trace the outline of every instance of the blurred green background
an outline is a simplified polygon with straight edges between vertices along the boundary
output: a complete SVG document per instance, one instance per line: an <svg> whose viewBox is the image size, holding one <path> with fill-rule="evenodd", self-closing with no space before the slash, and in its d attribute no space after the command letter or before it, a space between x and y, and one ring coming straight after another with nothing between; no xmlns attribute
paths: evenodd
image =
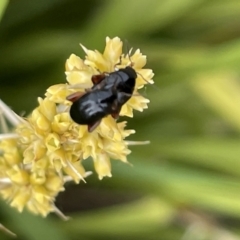
<svg viewBox="0 0 240 240"><path fill-rule="evenodd" d="M141 113L135 113L135 117L129 120L129 128L135 128L137 133L129 138L132 140L151 140L151 145L131 148L133 152L128 159L134 166L125 165L119 161L113 161L113 177L99 181L96 174L89 177L86 184L68 185L66 191L57 198L57 206L73 219L65 223L52 214L45 219L26 213L21 214L1 203L0 222L18 234L18 239L25 240L123 240L240 240L240 58L240 0L123 0L119 1L115 0L43 0L39 1L25 0L0 0L0 98L20 114L24 112L29 113L37 104L37 96L43 96L46 88L53 84L65 82L64 67L65 61L72 52L84 58L84 54L79 46L80 42L88 48L103 51L105 44L105 37L119 36L122 40L127 40L129 47L139 48L148 58L147 67L153 69L155 75L154 80L159 90L149 87L142 93L151 100L149 109ZM5 234L0 232L0 240L12 239ZM92 169L92 162L88 161L88 169Z"/></svg>

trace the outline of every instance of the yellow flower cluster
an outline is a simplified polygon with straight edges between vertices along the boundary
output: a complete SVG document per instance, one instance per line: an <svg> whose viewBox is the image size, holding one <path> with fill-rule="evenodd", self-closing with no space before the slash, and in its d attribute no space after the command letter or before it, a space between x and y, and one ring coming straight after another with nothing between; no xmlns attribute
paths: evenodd
<svg viewBox="0 0 240 240"><path fill-rule="evenodd" d="M2 155L0 158L0 179L1 189L0 191L3 198L10 202L10 205L16 208L21 212L25 206L32 212L46 216L50 212L55 210L53 203L56 196L59 192L64 190L63 185L64 183L53 168L49 168L45 170L39 166L34 169L31 168L31 165L27 164L23 164L22 159L22 151L18 147L18 145L15 139L9 140L0 141L0 149L3 149Z"/></svg>
<svg viewBox="0 0 240 240"><path fill-rule="evenodd" d="M134 93L130 100L122 107L120 115L133 117L133 109L141 111L146 108L149 100L138 94L138 90L148 83L152 83L153 72L149 69L143 69L146 63L146 56L142 55L138 49L130 57L130 53L124 55L122 52L122 42L118 37L111 39L107 37L105 50L102 54L97 51L91 51L82 46L86 56L84 60L73 54L66 60L66 75L67 83L55 85L48 88L44 98L38 98L39 105L25 120L21 119L21 123L16 124L14 139L6 139L0 142L0 149L1 153L0 164L0 194L10 202L11 206L15 207L21 212L25 206L32 212L46 216L49 212L54 211L59 213L54 204L55 198L59 192L64 190L64 182L72 180L78 183L82 180L89 174L82 165L83 160L91 157L94 163L94 167L100 179L106 176L111 177L111 164L110 159L117 159L127 163L127 156L130 152L127 146L136 142L130 142L125 140L126 137L135 132L134 130L125 130L126 122L118 122L110 116L105 117L94 131L89 133L86 125L79 125L72 121L69 112L72 103L66 99L71 94L77 92L85 92L85 88L92 88L91 76L100 72L112 72L119 68L124 68L131 65L138 74Z"/></svg>

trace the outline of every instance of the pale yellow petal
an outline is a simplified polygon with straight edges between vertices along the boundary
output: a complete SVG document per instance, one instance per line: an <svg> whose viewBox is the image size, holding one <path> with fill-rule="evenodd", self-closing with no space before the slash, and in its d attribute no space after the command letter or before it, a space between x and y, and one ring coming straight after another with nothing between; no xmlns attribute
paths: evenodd
<svg viewBox="0 0 240 240"><path fill-rule="evenodd" d="M114 65L118 64L120 60L120 57L122 53L122 48L123 44L120 38L116 37L112 39L111 40L108 36L106 39L106 45L105 49L103 53L104 58L111 63L112 63L112 72L114 69Z"/></svg>
<svg viewBox="0 0 240 240"><path fill-rule="evenodd" d="M59 135L58 135L55 133L52 133L48 134L48 135L45 140L46 148L49 150L47 151L53 152L59 149L60 147L60 139Z"/></svg>
<svg viewBox="0 0 240 240"><path fill-rule="evenodd" d="M110 160L107 154L102 153L98 153L100 154L97 154L97 158L95 159L94 160L94 166L96 171L98 175L100 180L104 177L106 176L110 177L112 176L111 171L111 165Z"/></svg>
<svg viewBox="0 0 240 240"><path fill-rule="evenodd" d="M75 69L79 69L80 70L85 68L86 67L83 60L79 57L74 54L71 54L69 58L67 60L65 65L66 71L71 71Z"/></svg>

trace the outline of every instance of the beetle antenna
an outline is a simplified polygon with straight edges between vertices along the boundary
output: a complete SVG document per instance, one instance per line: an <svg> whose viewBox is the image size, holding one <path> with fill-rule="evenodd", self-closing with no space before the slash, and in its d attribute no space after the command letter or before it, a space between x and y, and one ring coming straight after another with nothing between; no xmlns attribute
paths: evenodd
<svg viewBox="0 0 240 240"><path fill-rule="evenodd" d="M143 80L149 84L152 84L141 75L143 74L141 74L137 72L136 72Z"/></svg>
<svg viewBox="0 0 240 240"><path fill-rule="evenodd" d="M132 51L132 47L130 50L129 46L129 42L125 39L125 43L127 55L130 61L130 66L132 67L134 64L130 56L130 55Z"/></svg>
<svg viewBox="0 0 240 240"><path fill-rule="evenodd" d="M153 85L151 84L153 83L151 83L142 76L143 75L137 72L136 73L140 76L141 76L142 79L146 82L151 85L151 87L155 88L156 90L160 90L157 86Z"/></svg>
<svg viewBox="0 0 240 240"><path fill-rule="evenodd" d="M120 65L121 65L122 61L122 56L121 54L119 61L119 62L114 65L114 70L116 71L120 70L115 66Z"/></svg>
<svg viewBox="0 0 240 240"><path fill-rule="evenodd" d="M125 38L125 42L127 54L130 61L130 66L132 67L134 66L134 62L132 60L130 55L132 51L132 47L130 50L129 47L129 43ZM144 78L142 74L141 74L136 71L136 72L140 77L141 75L141 77L146 83L151 84L149 81ZM154 85L151 86L158 90L160 90L159 88Z"/></svg>

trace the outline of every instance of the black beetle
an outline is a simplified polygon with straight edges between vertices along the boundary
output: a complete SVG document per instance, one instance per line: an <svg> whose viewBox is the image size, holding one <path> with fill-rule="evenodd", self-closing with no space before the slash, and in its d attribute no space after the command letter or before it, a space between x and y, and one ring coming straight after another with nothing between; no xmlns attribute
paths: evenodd
<svg viewBox="0 0 240 240"><path fill-rule="evenodd" d="M126 68L115 71L108 74L102 73L104 74L94 75L92 77L93 87L85 92L78 92L71 94L66 99L73 102L70 109L70 115L73 121L81 125L88 125L88 131L91 132L98 126L103 118L111 114L113 118L117 119L121 110L122 106L130 99L133 93L136 81L137 75L136 71L132 67L128 66Z"/></svg>

